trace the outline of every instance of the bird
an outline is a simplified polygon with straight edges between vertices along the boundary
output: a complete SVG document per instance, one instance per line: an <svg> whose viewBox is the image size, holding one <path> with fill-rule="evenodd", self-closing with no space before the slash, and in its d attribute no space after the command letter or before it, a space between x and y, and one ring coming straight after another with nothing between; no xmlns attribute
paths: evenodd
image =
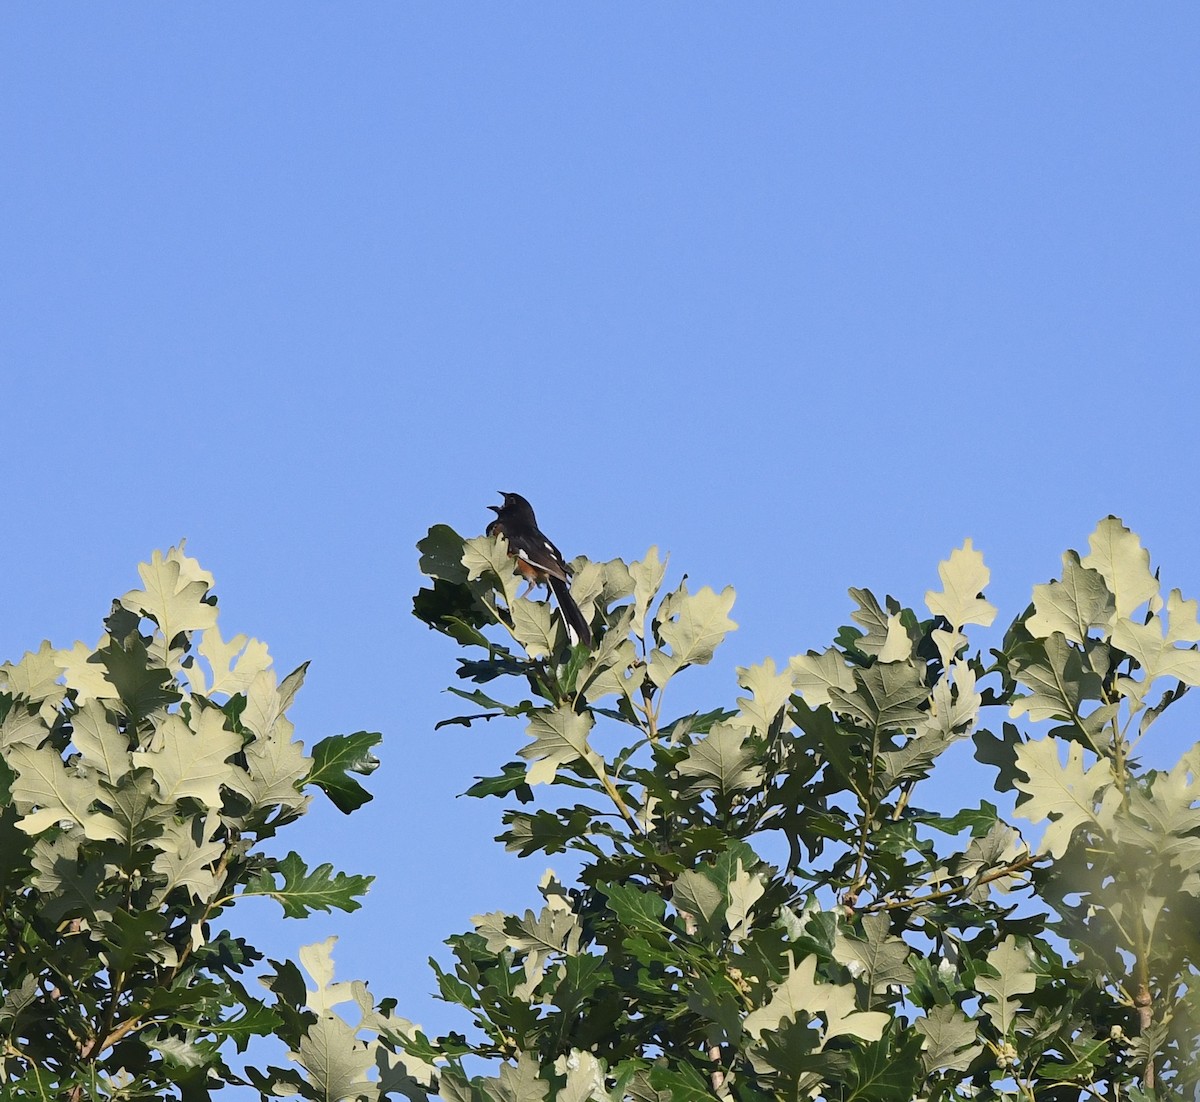
<svg viewBox="0 0 1200 1102"><path fill-rule="evenodd" d="M569 570L559 550L538 528L533 508L525 498L518 493L498 491L504 499L503 504L487 506L498 515L487 525L486 532L489 536L504 535L518 571L532 584L546 584L554 594L572 646L582 643L590 648L592 641L590 626L570 593L568 582Z"/></svg>

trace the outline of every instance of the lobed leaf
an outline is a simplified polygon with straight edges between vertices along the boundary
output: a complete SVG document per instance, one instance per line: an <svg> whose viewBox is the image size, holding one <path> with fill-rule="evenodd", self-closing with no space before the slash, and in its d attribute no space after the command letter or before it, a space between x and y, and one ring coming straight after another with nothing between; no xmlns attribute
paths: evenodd
<svg viewBox="0 0 1200 1102"><path fill-rule="evenodd" d="M357 909L362 905L357 898L365 894L374 877L333 872L332 864L325 863L310 871L296 852L292 851L287 856L271 863L283 878L278 884L271 869L265 869L246 883L242 896L267 896L279 902L287 918L302 918L316 910L329 911L335 908L349 912Z"/></svg>
<svg viewBox="0 0 1200 1102"><path fill-rule="evenodd" d="M971 539L966 539L962 547L953 551L949 559L939 564L938 572L943 584L942 591L928 591L925 596L926 605L935 616L942 616L956 629L968 624L988 626L992 623L998 610L981 596L990 579L990 572L984 564L982 555L974 549Z"/></svg>
<svg viewBox="0 0 1200 1102"><path fill-rule="evenodd" d="M719 595L709 587L704 587L695 594L688 593L685 581L679 588L663 599L657 614L657 637L663 645L670 648L669 652L657 647L651 654L648 675L655 685L662 688L675 673L691 664L704 664L711 661L715 650L727 633L738 626L727 616L735 600L734 590L728 586Z"/></svg>
<svg viewBox="0 0 1200 1102"><path fill-rule="evenodd" d="M1033 587L1034 615L1027 619L1026 626L1033 635L1044 639L1058 631L1069 641L1083 643L1093 628L1105 628L1112 622L1115 607L1114 600L1100 571L1083 567L1077 552L1069 551L1063 555L1063 580Z"/></svg>
<svg viewBox="0 0 1200 1102"><path fill-rule="evenodd" d="M362 785L351 777L350 772L367 777L381 764L371 750L382 741L382 735L375 732L360 731L352 734L328 736L314 745L311 754L312 766L305 781L322 789L338 809L346 815L374 798Z"/></svg>
<svg viewBox="0 0 1200 1102"><path fill-rule="evenodd" d="M563 707L538 711L531 718L526 730L534 741L517 752L529 762L526 778L530 785L553 782L559 768L579 760L584 760L598 776L603 774L604 762L600 755L590 747L588 736L594 722L590 713L578 713Z"/></svg>
<svg viewBox="0 0 1200 1102"><path fill-rule="evenodd" d="M1020 1006L1020 995L1032 993L1036 988L1036 975L1029 967L1029 960L1025 950L1018 945L1014 936L1010 934L987 955L987 964L996 975L978 974L974 981L974 987L985 999L982 1009L1002 1036L1007 1036Z"/></svg>

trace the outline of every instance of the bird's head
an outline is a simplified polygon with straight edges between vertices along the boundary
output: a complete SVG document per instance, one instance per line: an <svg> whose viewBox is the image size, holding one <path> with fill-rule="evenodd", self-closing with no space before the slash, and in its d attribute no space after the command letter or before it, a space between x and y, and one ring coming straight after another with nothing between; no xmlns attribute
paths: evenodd
<svg viewBox="0 0 1200 1102"><path fill-rule="evenodd" d="M515 517L520 516L527 517L532 523L533 513L531 505L522 495L511 492L498 491L504 500L502 505L488 505L489 510L496 512L498 516L502 514Z"/></svg>

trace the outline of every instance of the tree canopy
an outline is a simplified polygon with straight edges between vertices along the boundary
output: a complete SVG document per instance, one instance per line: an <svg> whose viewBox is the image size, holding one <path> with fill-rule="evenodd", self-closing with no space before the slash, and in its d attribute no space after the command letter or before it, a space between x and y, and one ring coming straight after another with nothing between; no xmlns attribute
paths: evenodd
<svg viewBox="0 0 1200 1102"><path fill-rule="evenodd" d="M269 961L224 925L243 896L269 895L293 918L331 907L352 909L372 878L267 855L262 845L303 814L315 789L348 814L370 798L356 778L374 769L375 733L328 736L306 752L286 716L305 667L279 679L261 642L220 636L212 578L178 547L142 566L142 585L116 601L96 647L42 648L0 668L0 882L3 1073L5 1098L208 1098L228 1086L268 1097L516 1102L705 1099L956 1100L1190 1097L1197 1080L1196 932L1200 923L1200 751L1194 746L1169 770L1144 767L1139 757L1156 721L1200 680L1198 603L1163 585L1138 537L1110 516L1008 627L1000 647L982 654L970 635L995 620L984 559L968 540L940 565L940 586L917 603L853 588L850 621L827 647L737 670L736 699L672 711L689 669L711 662L733 623L734 590L674 584L656 548L634 563L574 560L571 592L593 627L594 645L572 647L553 606L522 589L503 539L433 527L419 546L428 586L415 597L415 615L459 647L454 724L494 723L511 734L511 751L468 794L501 802L501 844L522 857L557 858L524 914L480 913L433 966L439 996L462 1011L462 1030L431 1037L359 982L335 982L330 942L301 948L298 961ZM972 794L951 811L923 806L922 790L952 744L968 738L999 799ZM229 1053L268 1035L287 1045L292 1066L235 1069Z"/></svg>

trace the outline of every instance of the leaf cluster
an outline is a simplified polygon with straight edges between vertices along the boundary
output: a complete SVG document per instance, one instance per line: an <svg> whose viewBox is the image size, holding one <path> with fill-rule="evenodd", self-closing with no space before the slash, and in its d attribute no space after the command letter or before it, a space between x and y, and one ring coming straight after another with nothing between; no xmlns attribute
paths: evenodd
<svg viewBox="0 0 1200 1102"><path fill-rule="evenodd" d="M1175 592L1137 626L1129 614L1154 597L1124 528L1110 518L1064 581L1035 589L1035 602L989 659L969 652L968 629L992 624L997 611L983 596L990 574L969 540L947 558L921 612L856 588L851 620L829 647L739 670L735 707L672 714L671 683L691 666L707 662L729 629L733 591L662 589L667 567L653 548L639 563L575 561L574 594L594 627L595 647L572 649L549 605L521 595L502 541L434 528L419 547L431 585L414 602L417 616L464 647L455 693L477 708L446 723L515 720L525 731L514 758L469 794L504 799L502 843L522 856L564 854L579 867L572 887L547 874L538 911L477 916L472 930L451 938L452 964L434 964L442 997L469 1013L470 1035L412 1039L421 1058L437 1066L440 1094L459 1098L686 1097L881 1099L1035 1096L1065 1098L1154 1085L1162 1092L1188 1074L1183 1028L1161 1040L1162 1022L1183 1022L1191 957L1182 944L1196 859L1192 757L1168 775L1138 773L1128 731L1143 733L1193 678L1195 607ZM946 815L920 806L919 791L951 744L972 735L999 788L1021 795L1020 817L1051 825L1032 845L987 802ZM1138 933L1171 889L1171 918L1156 959ZM1000 737L979 727L987 708L1030 722L1059 723L1040 739L1007 722ZM1122 861L1140 868L1127 890L1140 898L1137 921L1113 884ZM1087 856L1116 816L1112 861ZM1160 978L1141 994L1127 963L1131 956ZM497 1075L471 1075L474 1057L493 1061ZM1109 776L1118 760L1127 780L1118 799ZM1084 744L1097 761L1083 769Z"/></svg>
<svg viewBox="0 0 1200 1102"><path fill-rule="evenodd" d="M378 764L369 752L378 735L331 736L306 753L286 714L304 678L305 666L278 680L266 646L241 634L226 642L219 633L212 578L180 547L141 566L142 585L115 601L97 645L55 649L49 643L0 668L0 947L0 1081L5 1099L149 1098L169 1090L186 1099L206 1099L223 1084L241 1082L225 1061L230 1042L241 1053L253 1038L273 1035L283 1018L246 985L262 955L223 925L233 904L250 895L274 898L292 918L320 909L354 909L371 878L308 868L295 852L277 860L263 845L305 812L315 786L347 813L370 797L350 773L367 774Z"/></svg>

